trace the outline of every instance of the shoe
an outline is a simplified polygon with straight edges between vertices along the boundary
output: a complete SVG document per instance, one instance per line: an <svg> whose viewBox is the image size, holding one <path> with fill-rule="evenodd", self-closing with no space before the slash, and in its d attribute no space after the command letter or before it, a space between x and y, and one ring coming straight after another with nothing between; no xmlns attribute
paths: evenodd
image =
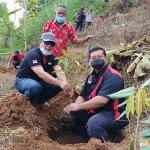
<svg viewBox="0 0 150 150"><path fill-rule="evenodd" d="M49 109L50 108L50 104L46 102L43 104L41 104L42 108L45 109Z"/></svg>

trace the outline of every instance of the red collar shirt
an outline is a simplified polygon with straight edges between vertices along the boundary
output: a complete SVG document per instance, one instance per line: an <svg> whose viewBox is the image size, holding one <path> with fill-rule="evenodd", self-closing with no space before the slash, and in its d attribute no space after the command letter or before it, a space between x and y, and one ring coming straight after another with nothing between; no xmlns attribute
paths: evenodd
<svg viewBox="0 0 150 150"><path fill-rule="evenodd" d="M51 33L55 34L57 41L55 46L52 52L57 56L63 56L63 50L67 51L67 46L68 48L67 43L69 39L72 44L76 42L76 37L77 39L76 33L74 27L75 26L72 26L69 22L65 21L61 26L57 24L56 20L54 19L52 20L50 20L45 23L43 29L43 33L48 32L53 32Z"/></svg>

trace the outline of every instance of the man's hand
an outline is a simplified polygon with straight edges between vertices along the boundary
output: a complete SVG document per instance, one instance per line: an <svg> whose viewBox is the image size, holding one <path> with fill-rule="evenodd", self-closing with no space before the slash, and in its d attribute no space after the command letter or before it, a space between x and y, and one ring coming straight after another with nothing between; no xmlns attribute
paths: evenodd
<svg viewBox="0 0 150 150"><path fill-rule="evenodd" d="M65 106L64 111L68 114L72 113L70 112L78 111L79 109L79 104L73 103L69 104L66 108Z"/></svg>
<svg viewBox="0 0 150 150"><path fill-rule="evenodd" d="M70 96L71 98L74 94L74 92L72 87L69 83L65 82L61 82L60 84L60 88L61 88L67 92Z"/></svg>
<svg viewBox="0 0 150 150"><path fill-rule="evenodd" d="M92 35L88 35L86 37L86 41L88 41L88 39L92 38L91 39L94 37Z"/></svg>

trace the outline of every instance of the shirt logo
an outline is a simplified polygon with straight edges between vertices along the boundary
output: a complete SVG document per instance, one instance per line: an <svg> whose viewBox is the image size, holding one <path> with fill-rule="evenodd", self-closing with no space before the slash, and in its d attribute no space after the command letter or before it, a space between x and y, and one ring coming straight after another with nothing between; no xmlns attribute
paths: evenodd
<svg viewBox="0 0 150 150"><path fill-rule="evenodd" d="M91 84L92 82L92 75L90 75L88 79L88 84Z"/></svg>
<svg viewBox="0 0 150 150"><path fill-rule="evenodd" d="M36 64L37 62L37 60L32 60L33 64Z"/></svg>
<svg viewBox="0 0 150 150"><path fill-rule="evenodd" d="M52 63L50 62L48 62L48 65L52 65Z"/></svg>

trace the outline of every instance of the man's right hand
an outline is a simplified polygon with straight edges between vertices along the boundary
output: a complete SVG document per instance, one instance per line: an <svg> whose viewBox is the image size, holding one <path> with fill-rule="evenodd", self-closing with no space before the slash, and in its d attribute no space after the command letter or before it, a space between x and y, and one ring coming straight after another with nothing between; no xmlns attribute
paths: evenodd
<svg viewBox="0 0 150 150"><path fill-rule="evenodd" d="M60 84L60 88L61 88L67 92L70 96L71 98L74 94L74 92L72 87L69 83L65 82L61 82Z"/></svg>

